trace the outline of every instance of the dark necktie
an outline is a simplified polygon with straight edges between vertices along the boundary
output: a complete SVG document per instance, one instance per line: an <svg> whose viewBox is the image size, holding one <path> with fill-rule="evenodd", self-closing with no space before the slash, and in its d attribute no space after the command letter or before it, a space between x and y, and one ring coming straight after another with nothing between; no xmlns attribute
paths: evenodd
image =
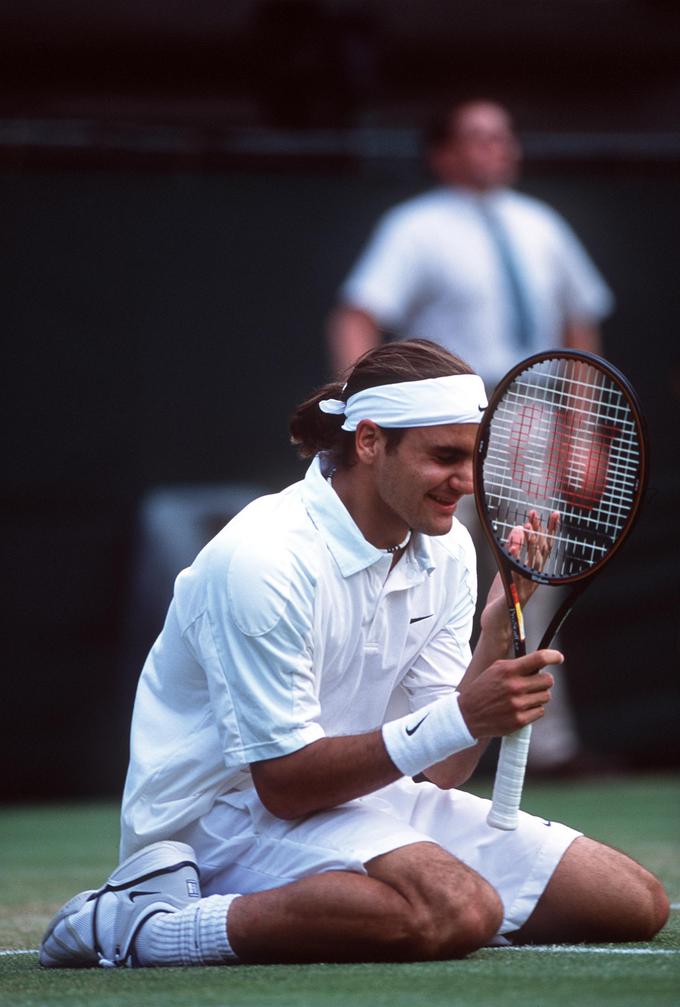
<svg viewBox="0 0 680 1007"><path fill-rule="evenodd" d="M514 318L514 334L516 345L522 349L528 348L532 341L532 321L526 287L521 275L515 253L510 243L506 229L497 212L483 200L479 200L478 204L481 216L484 221L497 253L506 282Z"/></svg>

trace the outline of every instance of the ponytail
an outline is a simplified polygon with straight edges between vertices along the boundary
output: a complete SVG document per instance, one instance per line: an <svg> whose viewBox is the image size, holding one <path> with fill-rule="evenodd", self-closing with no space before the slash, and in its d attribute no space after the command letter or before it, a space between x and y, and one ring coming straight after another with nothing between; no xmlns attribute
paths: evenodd
<svg viewBox="0 0 680 1007"><path fill-rule="evenodd" d="M330 415L321 411L318 404L321 400L329 398L345 399L343 392L343 383L334 382L326 385L316 391L296 408L289 422L290 441L297 447L299 455L303 458L310 458L322 451L329 452L337 457L338 463L343 460L346 452L351 453L353 449L354 435L341 429L344 419L343 415Z"/></svg>

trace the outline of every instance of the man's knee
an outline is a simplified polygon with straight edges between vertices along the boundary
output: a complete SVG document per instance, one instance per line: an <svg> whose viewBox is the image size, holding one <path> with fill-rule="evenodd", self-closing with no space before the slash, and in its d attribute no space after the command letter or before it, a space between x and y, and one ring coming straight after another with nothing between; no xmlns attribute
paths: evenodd
<svg viewBox="0 0 680 1007"><path fill-rule="evenodd" d="M488 943L497 932L501 924L503 916L502 904L497 894L487 883L480 879L479 883L470 885L453 897L449 896L424 906L421 911L418 945L421 957L426 960L437 960L463 957Z"/></svg>
<svg viewBox="0 0 680 1007"><path fill-rule="evenodd" d="M655 936L667 922L670 910L670 903L666 892L660 881L653 875L645 869L636 864L638 871L638 878L631 912L630 923L632 931L631 940L648 940Z"/></svg>
<svg viewBox="0 0 680 1007"><path fill-rule="evenodd" d="M503 916L503 908L499 896L483 878L434 844L420 844L409 848L407 853L392 860L390 866L400 868L395 876L390 869L390 883L403 897L403 916L390 928L395 937L396 957L406 960L436 960L462 957L483 946L498 932ZM382 874L381 866L376 867L376 875Z"/></svg>
<svg viewBox="0 0 680 1007"><path fill-rule="evenodd" d="M483 946L496 934L502 919L502 908L499 898L490 886L483 884L477 888L468 890L455 899L439 898L433 901L421 901L417 904L405 903L403 911L388 927L389 941L392 947L391 957L404 961L428 961L461 958Z"/></svg>
<svg viewBox="0 0 680 1007"><path fill-rule="evenodd" d="M668 918L669 902L662 885L650 872L623 853L582 836L568 848L530 918L512 938L517 941L541 942L588 941L637 941L651 939L664 925Z"/></svg>
<svg viewBox="0 0 680 1007"><path fill-rule="evenodd" d="M608 872L602 876L602 890L609 893L609 911L611 931L615 939L626 941L648 940L655 936L667 921L670 909L669 901L663 886L659 880L645 868L621 852L604 846L598 846L597 851Z"/></svg>

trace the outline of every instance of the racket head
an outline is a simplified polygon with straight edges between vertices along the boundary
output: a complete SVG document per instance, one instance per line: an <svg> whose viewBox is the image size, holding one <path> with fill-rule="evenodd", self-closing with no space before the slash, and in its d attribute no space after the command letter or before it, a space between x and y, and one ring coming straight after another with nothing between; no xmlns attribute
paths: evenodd
<svg viewBox="0 0 680 1007"><path fill-rule="evenodd" d="M475 500L480 521L500 565L539 583L558 585L577 582L594 574L615 554L635 522L646 485L648 449L645 424L637 396L629 381L611 364L592 354L567 349L539 353L520 362L501 380L490 400L477 434L474 467ZM561 517L543 571L528 566L524 549L519 557L511 556L506 543L512 527L524 525L531 510L537 511L545 528L550 514L556 510Z"/></svg>

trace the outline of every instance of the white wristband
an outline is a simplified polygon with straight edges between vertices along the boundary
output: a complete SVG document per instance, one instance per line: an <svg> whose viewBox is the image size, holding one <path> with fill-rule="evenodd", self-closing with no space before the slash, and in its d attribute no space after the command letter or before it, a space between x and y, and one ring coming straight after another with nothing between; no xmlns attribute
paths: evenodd
<svg viewBox="0 0 680 1007"><path fill-rule="evenodd" d="M431 766L460 751L473 746L477 740L470 733L459 708L458 693L452 693L406 716L383 725L382 732L384 743L390 758L397 768L406 776L414 776Z"/></svg>

